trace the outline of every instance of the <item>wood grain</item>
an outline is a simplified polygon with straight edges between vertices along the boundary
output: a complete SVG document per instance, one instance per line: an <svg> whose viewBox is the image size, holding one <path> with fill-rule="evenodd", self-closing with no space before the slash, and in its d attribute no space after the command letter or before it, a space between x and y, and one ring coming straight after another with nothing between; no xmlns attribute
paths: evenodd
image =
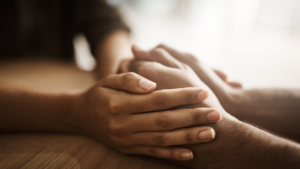
<svg viewBox="0 0 300 169"><path fill-rule="evenodd" d="M106 146L98 141L88 137L79 135L72 135L53 133L15 133L11 134L0 134L0 168L64 168L62 169L68 168L72 169L79 168L121 169L125 168L138 169L176 169L180 169L181 167L171 164L163 160L144 156L132 155L125 155L118 152L111 148Z"/></svg>

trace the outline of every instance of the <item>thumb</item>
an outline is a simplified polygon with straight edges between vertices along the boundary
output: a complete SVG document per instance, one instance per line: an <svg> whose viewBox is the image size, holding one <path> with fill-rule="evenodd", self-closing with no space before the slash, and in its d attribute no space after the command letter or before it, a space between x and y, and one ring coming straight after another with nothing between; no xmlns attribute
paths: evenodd
<svg viewBox="0 0 300 169"><path fill-rule="evenodd" d="M141 94L145 93L149 93L153 91L156 87L156 83L153 82L135 73L131 72L126 72L128 73L116 74L112 74L103 79L99 82L102 87L105 87L117 90L121 90L133 93L141 93Z"/></svg>

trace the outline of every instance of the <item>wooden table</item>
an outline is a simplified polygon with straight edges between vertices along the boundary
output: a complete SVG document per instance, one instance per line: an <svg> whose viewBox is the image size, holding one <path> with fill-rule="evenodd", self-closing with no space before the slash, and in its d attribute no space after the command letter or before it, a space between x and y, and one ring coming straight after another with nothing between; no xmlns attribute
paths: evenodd
<svg viewBox="0 0 300 169"><path fill-rule="evenodd" d="M114 168L139 169L177 169L184 168L159 159L143 156L124 155L105 145L92 138L80 135L72 135L57 133L0 133L0 169L13 168L61 168L63 169L68 168L72 169L87 168L116 169ZM90 72L85 72L78 69L74 64L55 61L30 61L23 60L19 61L0 63L0 83L13 84L50 90L63 90L87 88L93 84L95 80Z"/></svg>

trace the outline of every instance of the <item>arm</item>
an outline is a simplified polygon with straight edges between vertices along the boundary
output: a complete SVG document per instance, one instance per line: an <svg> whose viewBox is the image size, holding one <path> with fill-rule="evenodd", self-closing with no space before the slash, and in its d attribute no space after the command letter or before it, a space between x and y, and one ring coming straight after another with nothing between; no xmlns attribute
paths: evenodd
<svg viewBox="0 0 300 169"><path fill-rule="evenodd" d="M76 26L77 31L83 32L89 43L91 51L97 62L97 66L95 70L95 74L98 79L100 79L108 75L113 73L117 73L120 61L126 58L132 58L130 37L129 34L130 30L123 21L118 11L107 3L106 0L75 0L74 2L73 17L74 15L73 21Z"/></svg>
<svg viewBox="0 0 300 169"><path fill-rule="evenodd" d="M300 103L300 90L284 89L258 89L246 90L238 88L234 88L230 86L218 77L215 72L203 63L199 61L193 56L187 53L183 53L164 45L160 45L159 47L163 48L169 52L173 57L190 66L204 83L208 85L216 95L227 112L241 120L249 122L281 135L300 141L300 133L298 130L300 127Z"/></svg>
<svg viewBox="0 0 300 169"><path fill-rule="evenodd" d="M215 125L212 125L218 135L212 143L202 145L198 144L194 145L187 145L186 147L191 149L194 154L194 159L188 162L176 162L178 163L193 168L197 168L201 167L206 168L262 168L299 168L300 164L299 160L300 156L300 148L299 144L277 137L255 127L232 118L223 118L222 121Z"/></svg>
<svg viewBox="0 0 300 169"><path fill-rule="evenodd" d="M155 49L149 52L145 52L140 50L134 49L133 51L136 58L149 60L155 62L143 61L132 61L130 65L130 69L135 71L143 76L148 78L157 83L157 87L161 89L169 88L199 86L209 91L209 97L204 102L195 105L191 105L191 107L213 107L218 109L223 115L223 119L219 122L210 126L214 128L218 134L213 142L200 145L198 144L185 146L193 150L194 154L194 159L187 162L172 161L191 168L269 168L282 168L286 167L291 168L296 168L300 166L299 157L300 159L300 148L299 144L277 137L243 122L239 121L224 110L211 90L198 78L198 82L195 82L196 76L192 70L187 66L179 62L170 55L164 49Z"/></svg>
<svg viewBox="0 0 300 169"><path fill-rule="evenodd" d="M181 145L185 143L185 138L183 133L190 132L192 137L198 138L190 144L211 141L214 137L214 131L212 128L203 126L186 128L195 124L193 118L192 114L197 114L201 120L197 121L197 124L213 123L220 120L220 114L216 112L219 117L212 119L206 116L214 110L212 109L178 110L166 111L163 110L176 106L200 102L207 97L207 92L198 88L168 90L151 92L156 88L154 83L134 73L124 73L126 74L111 75L103 79L87 91L73 92L63 92L55 93L4 85L0 84L0 131L4 132L11 131L49 131L75 133L85 134L93 137L123 153L130 154L139 154L152 155L148 152L155 148L156 156L163 158L170 158L170 153L175 158L179 160L187 160L192 158L192 153L189 149L182 147L166 147L172 145ZM167 120L171 120L177 122L171 124L165 125ZM202 137L197 136L202 132L207 133ZM167 139L162 139L163 134ZM141 113L143 112L153 112L151 113Z"/></svg>
<svg viewBox="0 0 300 169"><path fill-rule="evenodd" d="M108 35L104 40L104 41L99 44L96 50L95 54L97 62L97 66L95 70L96 78L100 79L110 74L114 74L117 73L120 64L122 60L126 59L133 58L133 56L131 50L131 46L130 37L128 32L123 30L116 30Z"/></svg>
<svg viewBox="0 0 300 169"><path fill-rule="evenodd" d="M300 140L300 134L299 130L300 126L299 122L300 120L300 90L284 89L253 89L251 90L234 90L227 94L227 100L229 100L232 114L241 120L249 122L281 135L295 140L299 142Z"/></svg>
<svg viewBox="0 0 300 169"><path fill-rule="evenodd" d="M72 110L73 104L72 99L75 93L56 93L36 90L0 84L0 124L0 131L50 131L73 132L73 126L71 125L77 122L73 119Z"/></svg>

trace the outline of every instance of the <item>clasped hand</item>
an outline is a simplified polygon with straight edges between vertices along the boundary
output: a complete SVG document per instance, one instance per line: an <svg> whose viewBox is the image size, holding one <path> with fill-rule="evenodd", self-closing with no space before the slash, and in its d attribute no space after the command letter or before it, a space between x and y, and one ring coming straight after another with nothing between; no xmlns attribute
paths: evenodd
<svg viewBox="0 0 300 169"><path fill-rule="evenodd" d="M214 139L215 133L213 128L199 125L214 123L218 122L221 118L221 112L217 109L221 105L210 105L212 104L219 104L211 101L213 96L208 92L209 88L201 82L189 67L173 60L170 64L181 66L180 69L171 68L154 62L140 61L128 61L123 63L121 67L126 70L132 69L141 75L131 72L127 72L115 75L110 75L98 82L95 86L79 95L77 107L78 111L78 123L81 126L78 131L92 136L121 152L127 154L140 154L179 160L188 160L193 158L192 151L179 145L192 144L204 142L208 142ZM167 54L160 51L155 50L149 56L159 56L158 59L166 59ZM196 105L201 105L200 108L192 108L186 105ZM155 60L166 64L165 60Z"/></svg>

